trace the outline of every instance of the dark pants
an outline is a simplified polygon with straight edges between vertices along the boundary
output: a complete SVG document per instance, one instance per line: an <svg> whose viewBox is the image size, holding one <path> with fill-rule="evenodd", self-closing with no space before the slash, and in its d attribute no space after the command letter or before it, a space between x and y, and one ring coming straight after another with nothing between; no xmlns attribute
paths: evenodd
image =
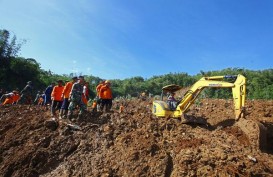
<svg viewBox="0 0 273 177"><path fill-rule="evenodd" d="M51 95L47 95L45 96L44 105L51 104L52 100L51 99Z"/></svg>
<svg viewBox="0 0 273 177"><path fill-rule="evenodd" d="M68 98L65 98L62 103L61 109L64 110L68 110L68 108L70 101L69 103Z"/></svg>
<svg viewBox="0 0 273 177"><path fill-rule="evenodd" d="M81 98L73 100L72 100L69 105L68 108L68 118L71 119L72 117L73 110L77 107L75 106L79 106L80 110L79 112L79 116L81 116L87 109L86 105L84 104Z"/></svg>
<svg viewBox="0 0 273 177"><path fill-rule="evenodd" d="M55 115L56 108L58 110L60 110L62 103L62 101L58 101L54 100L52 101L51 110L51 114L54 115Z"/></svg>
<svg viewBox="0 0 273 177"><path fill-rule="evenodd" d="M18 102L21 104L32 104L32 99L31 95L28 95L22 94L20 100Z"/></svg>
<svg viewBox="0 0 273 177"><path fill-rule="evenodd" d="M103 111L104 107L106 107L106 111L110 111L110 110L112 106L112 99L102 99L101 102L100 106L100 110Z"/></svg>

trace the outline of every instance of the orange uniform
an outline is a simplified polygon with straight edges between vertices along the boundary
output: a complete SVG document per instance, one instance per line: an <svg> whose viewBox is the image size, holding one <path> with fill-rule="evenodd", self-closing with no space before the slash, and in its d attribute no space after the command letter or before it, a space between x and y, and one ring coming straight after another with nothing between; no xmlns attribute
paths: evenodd
<svg viewBox="0 0 273 177"><path fill-rule="evenodd" d="M3 103L3 105L10 104L14 103L13 102L13 100L10 96L8 99L7 97Z"/></svg>
<svg viewBox="0 0 273 177"><path fill-rule="evenodd" d="M71 82L67 82L66 85L65 85L62 93L64 98L69 98L69 95L71 91L73 85L73 81L69 81Z"/></svg>
<svg viewBox="0 0 273 177"><path fill-rule="evenodd" d="M52 94L51 92L51 97L53 97L53 100L58 101L62 101L62 94L64 87L65 86L55 86L53 89Z"/></svg>
<svg viewBox="0 0 273 177"><path fill-rule="evenodd" d="M95 109L97 106L97 102L94 101L92 105L92 109Z"/></svg>
<svg viewBox="0 0 273 177"><path fill-rule="evenodd" d="M101 83L96 87L97 95L98 96L100 97L100 91L101 87L105 85L104 83Z"/></svg>
<svg viewBox="0 0 273 177"><path fill-rule="evenodd" d="M3 104L3 105L16 103L19 99L20 97L20 95L16 93L11 93L13 94L9 94L9 95L5 100Z"/></svg>
<svg viewBox="0 0 273 177"><path fill-rule="evenodd" d="M43 105L44 100L41 96L38 101L38 105Z"/></svg>
<svg viewBox="0 0 273 177"><path fill-rule="evenodd" d="M86 106L88 101L85 95L82 95L82 101Z"/></svg>
<svg viewBox="0 0 273 177"><path fill-rule="evenodd" d="M17 102L20 98L20 95L19 94L15 94L13 97L13 103Z"/></svg>
<svg viewBox="0 0 273 177"><path fill-rule="evenodd" d="M120 113L124 111L124 106L122 104L119 109L119 111Z"/></svg>
<svg viewBox="0 0 273 177"><path fill-rule="evenodd" d="M99 98L106 99L112 99L112 91L110 87L106 85L105 85L101 87L99 96L101 97Z"/></svg>

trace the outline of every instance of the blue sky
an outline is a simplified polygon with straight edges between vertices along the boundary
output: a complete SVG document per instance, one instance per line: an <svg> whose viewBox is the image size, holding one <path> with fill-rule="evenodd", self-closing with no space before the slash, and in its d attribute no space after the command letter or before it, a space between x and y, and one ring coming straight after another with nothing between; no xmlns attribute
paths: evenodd
<svg viewBox="0 0 273 177"><path fill-rule="evenodd" d="M273 68L273 0L267 0L147 0L35 0L0 0L0 28L8 30L16 35L18 39L26 39L27 43L21 47L20 56L27 58L34 58L41 64L41 68L52 71L57 74L81 73L100 77L106 79L122 79L137 76L147 78L172 72L185 72L191 75L195 75L201 71L219 70L230 67L236 67L254 70L259 70Z"/></svg>

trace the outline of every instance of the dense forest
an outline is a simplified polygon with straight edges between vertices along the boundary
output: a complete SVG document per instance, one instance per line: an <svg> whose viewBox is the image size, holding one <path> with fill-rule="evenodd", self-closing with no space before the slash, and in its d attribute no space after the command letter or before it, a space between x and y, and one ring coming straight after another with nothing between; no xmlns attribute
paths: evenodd
<svg viewBox="0 0 273 177"><path fill-rule="evenodd" d="M155 95L161 94L161 88L166 85L171 84L177 84L184 87L188 87L195 83L199 79L204 76L227 75L232 75L243 74L247 79L247 99L273 99L273 69L269 69L256 71L242 68L228 68L217 71L200 71L200 73L192 76L184 72L178 73L171 73L158 76L154 76L148 79L138 76L122 80L118 79L111 80L113 92L114 96L125 96L127 95L136 96L141 92L145 91ZM9 91L13 90L17 88L20 90L25 86L27 81L32 81L36 90L43 90L51 83L59 79L66 81L76 74L74 73L59 75L50 71L46 71L40 67L40 65L34 58L26 58L18 56L21 46L26 42L23 40L18 42L16 35L12 35L9 31L4 29L5 30L0 30L0 88ZM211 88L205 90L202 95L203 97L214 98L231 98L231 91L227 91L226 89L219 89ZM103 78L90 75L89 76L85 76L86 80L89 84L91 93L91 97L95 97L95 87Z"/></svg>

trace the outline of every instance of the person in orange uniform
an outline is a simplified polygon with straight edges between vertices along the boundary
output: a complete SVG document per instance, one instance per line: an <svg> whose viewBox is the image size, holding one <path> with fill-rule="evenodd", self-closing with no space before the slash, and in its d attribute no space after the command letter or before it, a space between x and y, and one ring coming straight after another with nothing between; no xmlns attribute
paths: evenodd
<svg viewBox="0 0 273 177"><path fill-rule="evenodd" d="M92 112L97 112L97 100L94 100L92 104Z"/></svg>
<svg viewBox="0 0 273 177"><path fill-rule="evenodd" d="M51 116L56 116L56 109L59 110L60 110L62 103L62 93L64 88L63 83L63 81L61 80L59 80L57 81L58 85L54 86L54 87L51 94L52 103L51 106Z"/></svg>
<svg viewBox="0 0 273 177"><path fill-rule="evenodd" d="M18 100L19 102L20 96L20 95L18 91L16 90L15 90L13 98L13 103L11 104L17 104Z"/></svg>
<svg viewBox="0 0 273 177"><path fill-rule="evenodd" d="M108 81L105 81L105 85L104 85L100 88L100 92L99 95L101 99L101 101L100 110L103 111L105 105L106 111L107 112L109 112L112 106L112 91L110 87L110 81L106 80Z"/></svg>
<svg viewBox="0 0 273 177"><path fill-rule="evenodd" d="M124 107L122 103L119 108L119 113L125 112L124 111Z"/></svg>
<svg viewBox="0 0 273 177"><path fill-rule="evenodd" d="M45 97L45 94L41 94L38 100L38 106L43 106L44 101Z"/></svg>
<svg viewBox="0 0 273 177"><path fill-rule="evenodd" d="M5 102L4 100L3 105L12 104L16 104L19 99L20 99L20 95L19 95L18 91L14 90L13 92L3 95L4 97L5 95Z"/></svg>
<svg viewBox="0 0 273 177"><path fill-rule="evenodd" d="M69 99L69 95L71 91L73 85L78 79L77 77L73 77L71 81L66 83L63 90L62 95L63 100L60 112L59 118L65 118L67 117L69 102L70 104Z"/></svg>
<svg viewBox="0 0 273 177"><path fill-rule="evenodd" d="M99 95L101 87L105 85L105 81L101 81L96 88L97 95L99 98Z"/></svg>
<svg viewBox="0 0 273 177"><path fill-rule="evenodd" d="M101 87L105 85L105 81L104 80L102 81L98 84L96 88L97 96L97 104L99 110L101 104L100 91Z"/></svg>

